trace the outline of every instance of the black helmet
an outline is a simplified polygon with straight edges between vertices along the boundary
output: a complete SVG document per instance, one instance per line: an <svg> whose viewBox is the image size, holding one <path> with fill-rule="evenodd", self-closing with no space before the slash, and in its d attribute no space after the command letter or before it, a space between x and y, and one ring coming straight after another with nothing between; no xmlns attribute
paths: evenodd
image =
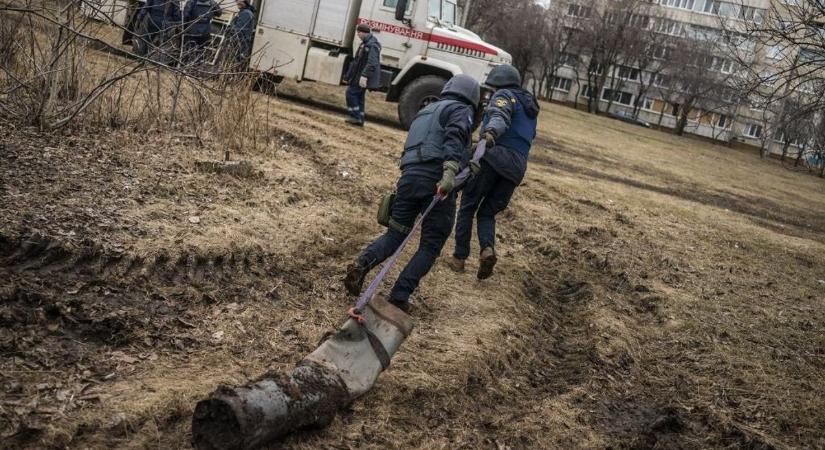
<svg viewBox="0 0 825 450"><path fill-rule="evenodd" d="M473 106L477 107L480 100L480 90L479 83L474 78L464 74L457 74L447 81L441 92L442 95L449 93L458 95L472 102Z"/></svg>
<svg viewBox="0 0 825 450"><path fill-rule="evenodd" d="M517 87L521 85L521 77L517 69L511 65L507 64L502 64L494 67L489 73L485 82L485 85L497 88L508 87Z"/></svg>

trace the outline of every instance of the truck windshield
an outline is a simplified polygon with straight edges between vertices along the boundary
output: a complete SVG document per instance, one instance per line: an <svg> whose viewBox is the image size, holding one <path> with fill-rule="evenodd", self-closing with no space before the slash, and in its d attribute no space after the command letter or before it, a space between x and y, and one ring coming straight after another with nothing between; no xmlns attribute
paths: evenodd
<svg viewBox="0 0 825 450"><path fill-rule="evenodd" d="M454 24L456 21L456 4L454 1L444 0L429 0L428 9L428 16L436 19L443 23L450 24Z"/></svg>

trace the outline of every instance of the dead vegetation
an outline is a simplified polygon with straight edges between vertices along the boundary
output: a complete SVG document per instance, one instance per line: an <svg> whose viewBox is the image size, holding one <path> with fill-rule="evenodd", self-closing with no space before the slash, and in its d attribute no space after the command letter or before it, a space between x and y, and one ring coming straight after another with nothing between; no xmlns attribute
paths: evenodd
<svg viewBox="0 0 825 450"><path fill-rule="evenodd" d="M500 271L484 284L437 265L415 295L417 328L374 389L325 429L296 434L278 445L287 448L697 448L804 449L825 447L823 400L825 361L825 274L822 255L825 220L822 182L743 153L650 131L545 103L528 176L498 228ZM124 84L123 97L103 97L101 118L47 132L18 121L0 127L0 330L0 432L3 448L187 448L192 407L219 383L241 383L269 369L284 370L312 350L324 333L340 323L351 300L342 294L342 269L380 229L374 222L375 201L394 181L403 131L370 123L363 129L344 128L342 117L249 91L197 93L184 89L174 119L152 91L176 86L174 74L149 72ZM252 176L212 169L227 149L250 165ZM343 103L340 91L303 83L316 99ZM374 103L377 114L392 114L392 108Z"/></svg>

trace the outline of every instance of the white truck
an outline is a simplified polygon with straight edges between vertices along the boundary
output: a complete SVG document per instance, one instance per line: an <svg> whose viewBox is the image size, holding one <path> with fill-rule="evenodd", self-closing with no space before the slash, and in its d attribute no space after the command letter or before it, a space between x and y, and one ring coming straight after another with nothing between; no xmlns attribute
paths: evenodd
<svg viewBox="0 0 825 450"><path fill-rule="evenodd" d="M408 128L418 110L437 98L444 83L454 74L463 73L482 81L495 65L511 62L511 56L506 52L482 40L477 34L456 25L458 10L455 0L256 0L257 22L254 38L251 69L271 74L277 78L291 78L299 81L308 80L338 85L359 44L355 34L356 25L363 23L369 25L381 44L382 88L388 101L398 103L398 115L402 126ZM222 30L231 17L225 13L213 28L217 43L222 41ZM139 4L134 0L90 0L97 3L102 1L101 9L111 2L122 4L132 2L127 9L134 11ZM119 16L124 27L133 26L127 14ZM225 11L235 11L232 1ZM111 11L122 11L122 7L111 6Z"/></svg>

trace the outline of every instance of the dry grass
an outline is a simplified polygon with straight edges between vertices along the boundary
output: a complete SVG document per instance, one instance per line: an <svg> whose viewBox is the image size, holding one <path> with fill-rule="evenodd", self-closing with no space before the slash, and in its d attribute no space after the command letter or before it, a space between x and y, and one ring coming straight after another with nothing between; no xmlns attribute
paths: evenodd
<svg viewBox="0 0 825 450"><path fill-rule="evenodd" d="M375 388L326 429L292 436L281 445L290 448L822 448L825 444L822 390L825 370L823 241L825 214L822 180L788 171L752 155L631 126L545 103L527 179L498 223L500 263L493 278L481 284L469 273L458 277L438 263L415 295L417 328ZM269 368L287 369L313 348L321 334L339 324L350 301L341 292L342 269L381 228L373 222L376 200L397 178L396 159L404 138L403 131L370 123L363 129L344 127L341 116L253 94L255 146L239 150L238 158L250 161L263 176L249 179L195 171L195 161L214 158L223 145L217 134L206 134L200 146L165 131L136 135L123 128L108 135L44 136L32 130L3 133L8 157L0 165L6 184L0 203L1 256L21 254L15 239L36 230L73 250L89 240L125 254L106 268L105 260L76 269L25 262L3 265L0 293L11 318L23 297L2 292L38 293L40 305L57 305L60 312L39 322L7 322L15 336L35 336L40 352L19 343L14 358L4 356L2 381L23 383L13 400L63 407L61 414L25 416L33 430L11 442L20 446L66 445L78 448L186 448L193 404L221 382L239 383ZM121 314L120 341L94 339L87 328L66 318L83 314L85 304L94 305L87 315ZM49 358L58 362L67 336L73 336L86 363L53 363L57 374L15 372ZM280 88L309 90L314 98L343 104L343 89L305 83ZM81 393L99 395L99 401L66 401L60 390L78 393L86 378L95 382ZM392 119L395 108L370 97L368 109ZM76 283L83 286L72 304L62 292ZM47 160L37 156L43 147L50 148ZM6 403L3 418L15 416ZM37 331L57 324L56 332Z"/></svg>

